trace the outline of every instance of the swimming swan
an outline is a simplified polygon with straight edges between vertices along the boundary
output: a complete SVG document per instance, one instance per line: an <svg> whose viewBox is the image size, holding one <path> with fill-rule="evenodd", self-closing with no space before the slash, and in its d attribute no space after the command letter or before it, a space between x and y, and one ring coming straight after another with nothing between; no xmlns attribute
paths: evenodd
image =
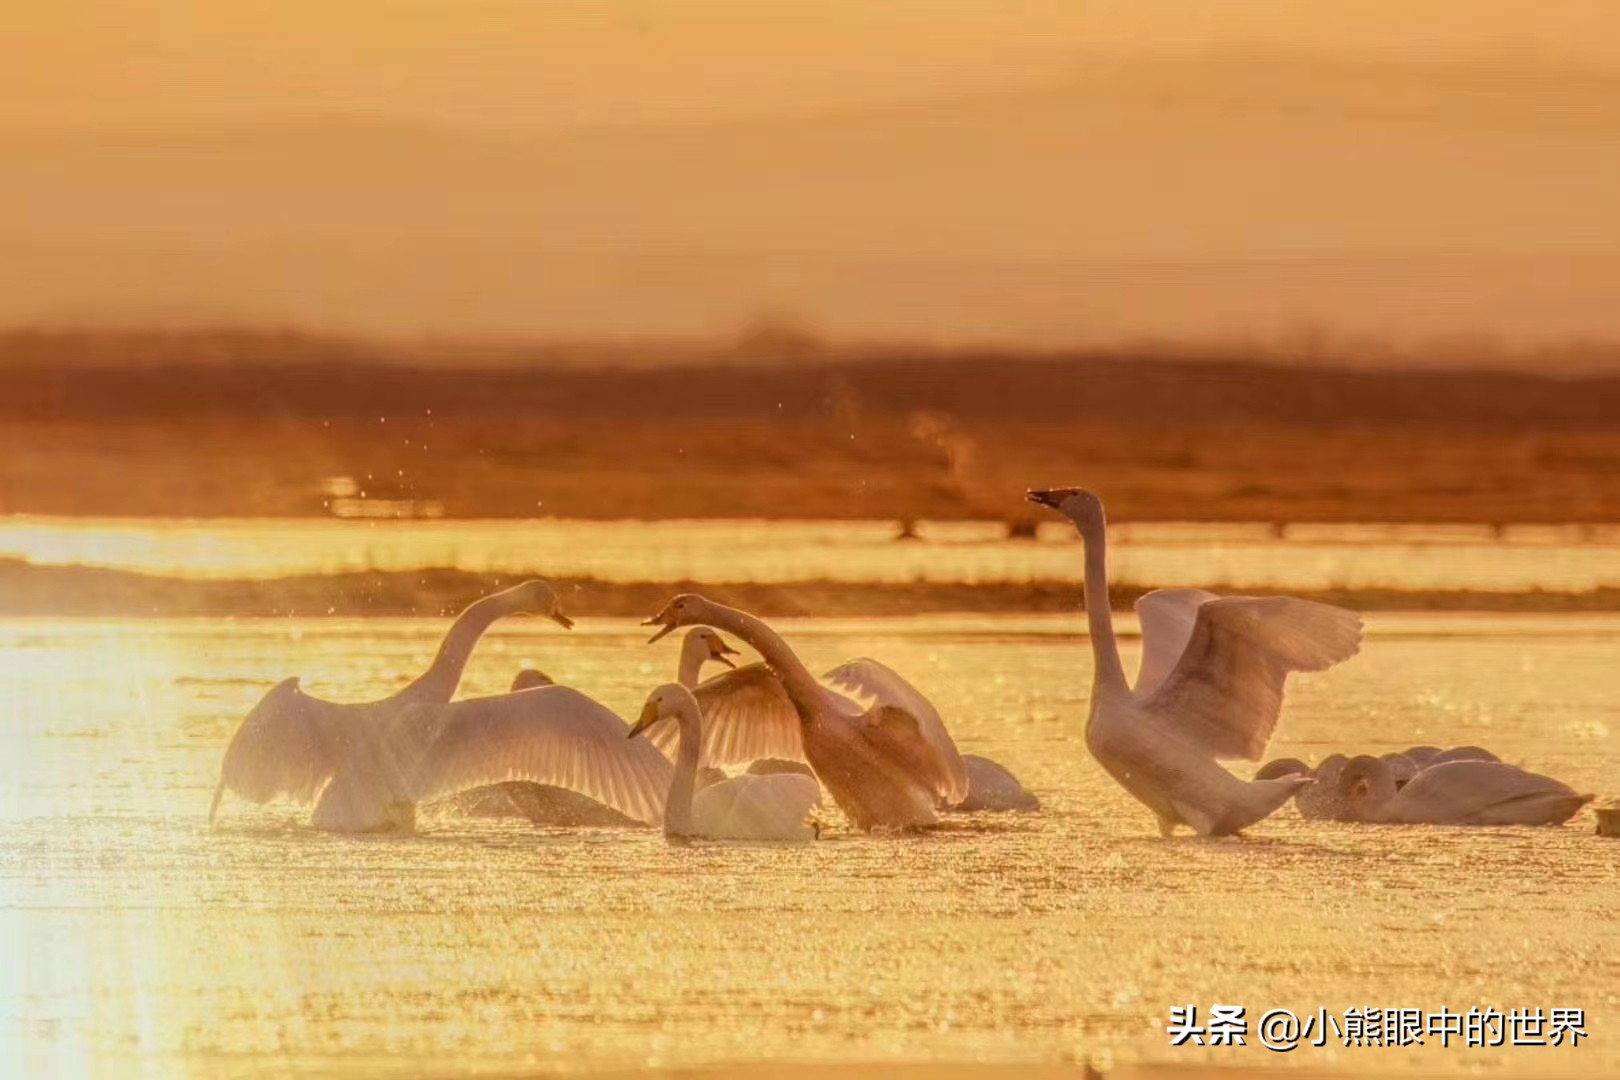
<svg viewBox="0 0 1620 1080"><path fill-rule="evenodd" d="M704 727L698 702L689 688L673 682L652 691L637 722L627 734L633 738L661 720L674 719L680 748L664 807L664 829L666 836L750 840L809 840L815 835L807 817L821 794L816 781L808 776L789 773L735 776L695 789Z"/></svg>
<svg viewBox="0 0 1620 1080"><path fill-rule="evenodd" d="M1059 511L1076 524L1085 548L1084 596L1095 663L1086 741L1093 756L1125 789L1154 812L1163 836L1181 824L1207 835L1231 834L1269 815L1312 780L1297 774L1245 782L1218 764L1219 757L1259 760L1280 716L1285 678L1290 671L1321 670L1354 655L1360 644L1361 622L1354 612L1288 597L1219 597L1201 590L1167 589L1146 594L1136 603L1142 626L1143 657L1135 689L1127 684L1114 632L1106 580L1106 524L1101 500L1080 488L1030 491L1030 501Z"/></svg>
<svg viewBox="0 0 1620 1080"><path fill-rule="evenodd" d="M781 690L772 689L761 677L754 676L748 692L764 706L750 711L761 720L729 719L721 711L702 713L706 723L733 723L754 756L802 756L856 829L897 828L936 824L939 800L963 796L961 774L953 770L925 728L926 719L898 704L882 700L867 709L820 684L781 637L760 619L692 594L679 595L644 624L662 626L653 641L682 626L705 625L736 635L762 655L769 668L764 677L780 679ZM784 753L796 726L800 744L799 753ZM792 709L790 722L778 706L784 691ZM752 748L771 740L771 753L755 753ZM717 734L715 745L731 745Z"/></svg>
<svg viewBox="0 0 1620 1080"><path fill-rule="evenodd" d="M366 744L410 706L448 702L454 694L470 654L485 630L504 615L526 612L547 616L566 629L574 624L561 612L553 589L544 581L532 580L475 601L455 618L428 669L400 691L379 701L352 704L332 702L302 692L297 676L285 680L267 692L239 726L225 752L209 815L212 825L225 790L261 805L282 794L304 803L314 799L341 769L354 748Z"/></svg>

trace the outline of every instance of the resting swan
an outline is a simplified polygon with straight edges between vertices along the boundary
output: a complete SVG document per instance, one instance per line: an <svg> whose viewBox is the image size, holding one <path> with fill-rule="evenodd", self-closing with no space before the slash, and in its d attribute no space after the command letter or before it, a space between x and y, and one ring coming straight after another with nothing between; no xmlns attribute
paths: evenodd
<svg viewBox="0 0 1620 1080"><path fill-rule="evenodd" d="M1154 812L1164 837L1183 824L1205 835L1231 834L1271 814L1312 779L1297 775L1243 782L1216 761L1237 756L1258 761L1279 718L1286 675L1291 671L1324 669L1353 655L1359 649L1361 621L1352 611L1290 598L1217 597L1201 590L1168 589L1146 594L1136 605L1142 623L1143 657L1135 689L1127 683L1114 633L1106 579L1106 524L1101 500L1080 488L1030 491L1030 501L1058 510L1076 524L1085 548L1085 602L1094 657L1094 677L1085 741L1094 757L1126 790Z"/></svg>
<svg viewBox="0 0 1620 1080"><path fill-rule="evenodd" d="M782 638L760 619L693 594L682 594L645 623L662 626L653 641L682 626L705 625L737 635L763 656L771 671L751 683L751 692L768 694L776 701L781 693L764 680L779 678L793 709L802 753L816 776L857 829L898 828L936 824L938 801L965 796L963 773L953 769L934 740L940 732L928 730L928 719L894 702L881 700L868 710L821 685ZM779 721L768 728L778 747L790 747L792 727ZM760 725L745 722L737 726L742 738L759 739ZM706 725L726 723L724 715L703 706ZM791 756L778 750L753 756Z"/></svg>
<svg viewBox="0 0 1620 1080"><path fill-rule="evenodd" d="M1389 763L1364 754L1350 760L1339 777L1340 790L1351 814L1348 820L1384 823L1464 825L1560 825L1568 820L1594 796L1580 794L1557 780L1495 761L1463 759L1442 762L1423 769L1398 790Z"/></svg>
<svg viewBox="0 0 1620 1080"><path fill-rule="evenodd" d="M283 681L266 693L239 726L226 750L209 814L212 824L225 790L261 804L283 794L305 803L317 797L353 754L415 704L446 704L454 694L470 654L485 630L504 615L525 612L545 615L567 629L573 624L560 610L554 590L544 581L531 580L478 600L461 612L453 622L428 669L399 692L376 702L351 704L331 702L302 692L297 676Z"/></svg>
<svg viewBox="0 0 1620 1080"><path fill-rule="evenodd" d="M811 777L789 773L735 776L695 789L703 734L699 705L690 690L677 682L653 690L637 722L627 734L633 738L661 720L674 719L680 748L664 807L665 836L750 840L810 840L814 834L807 817L820 796L819 786Z"/></svg>

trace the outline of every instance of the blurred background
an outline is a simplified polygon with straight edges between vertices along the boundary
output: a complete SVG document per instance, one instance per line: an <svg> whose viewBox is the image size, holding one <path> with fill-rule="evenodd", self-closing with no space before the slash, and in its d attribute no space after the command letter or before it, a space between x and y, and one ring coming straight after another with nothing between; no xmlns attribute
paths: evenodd
<svg viewBox="0 0 1620 1080"><path fill-rule="evenodd" d="M1030 483L1081 482L1098 489L1122 522L1259 522L1279 536L1300 523L1466 524L1500 540L1516 527L1620 522L1620 200L1620 37L1607 2L1294 4L1282 0L1041 2L551 2L375 0L223 8L190 0L90 1L15 12L0 95L0 509L13 523L0 555L125 563L57 533L17 540L17 514L70 519L530 519L859 519L926 536L916 522L987 521L1017 537L1036 528L1019 495Z"/></svg>

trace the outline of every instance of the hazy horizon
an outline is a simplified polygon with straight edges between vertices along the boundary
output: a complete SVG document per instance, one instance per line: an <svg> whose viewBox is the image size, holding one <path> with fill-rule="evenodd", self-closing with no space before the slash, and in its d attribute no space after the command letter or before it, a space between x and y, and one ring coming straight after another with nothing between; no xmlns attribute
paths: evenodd
<svg viewBox="0 0 1620 1080"><path fill-rule="evenodd" d="M0 74L0 132L16 161L0 180L0 325L283 326L358 334L601 339L726 336L763 317L805 324L832 338L1064 347L1134 340L1280 342L1306 334L1381 340L1410 352L1433 339L1473 339L1519 350L1620 336L1620 202L1620 34L1620 17L1600 3L1518 5L1352 4L1329 11L1257 0L1210 9L1190 3L864 5L786 3L767 10L712 0L682 6L471 3L394 0L241 12L167 0L133 13L107 2L65 13L33 7L18 18L19 61Z"/></svg>

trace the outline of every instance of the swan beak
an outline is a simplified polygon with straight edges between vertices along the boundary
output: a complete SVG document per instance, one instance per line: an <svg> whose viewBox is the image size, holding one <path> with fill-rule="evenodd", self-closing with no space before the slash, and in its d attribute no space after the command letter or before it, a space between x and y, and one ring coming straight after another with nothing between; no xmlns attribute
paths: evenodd
<svg viewBox="0 0 1620 1080"><path fill-rule="evenodd" d="M1026 499L1031 503L1054 509L1058 508L1058 501L1054 493L1048 490L1032 489L1026 492Z"/></svg>
<svg viewBox="0 0 1620 1080"><path fill-rule="evenodd" d="M676 629L676 625L673 620L666 623L661 616L654 616L642 621L641 626L661 626L660 630L648 639L648 644L652 644Z"/></svg>
<svg viewBox="0 0 1620 1080"><path fill-rule="evenodd" d="M574 625L573 620L559 611L554 611L550 612L550 617L564 629L572 629Z"/></svg>
<svg viewBox="0 0 1620 1080"><path fill-rule="evenodd" d="M634 738L654 723L658 718L657 703L650 699L645 705L637 721L629 730L626 738Z"/></svg>
<svg viewBox="0 0 1620 1080"><path fill-rule="evenodd" d="M736 665L727 656L739 654L737 650L722 642L716 647L711 649L711 659L723 664L729 668L735 669Z"/></svg>

